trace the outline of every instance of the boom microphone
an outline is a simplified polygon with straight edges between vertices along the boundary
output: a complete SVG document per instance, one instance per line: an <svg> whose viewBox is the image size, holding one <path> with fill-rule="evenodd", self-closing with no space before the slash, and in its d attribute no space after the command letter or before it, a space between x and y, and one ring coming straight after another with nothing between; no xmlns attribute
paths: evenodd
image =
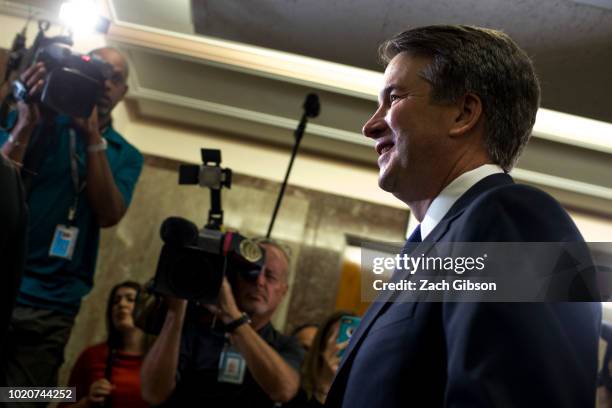
<svg viewBox="0 0 612 408"><path fill-rule="evenodd" d="M190 221L181 217L168 217L162 224L160 230L160 236L165 243L178 246L187 246L195 244L197 242L199 231L196 225Z"/></svg>
<svg viewBox="0 0 612 408"><path fill-rule="evenodd" d="M314 118L318 116L320 112L320 105L318 95L310 92L307 96L303 106L306 116L310 118Z"/></svg>
<svg viewBox="0 0 612 408"><path fill-rule="evenodd" d="M294 133L295 141L293 147L291 156L285 177L282 185L279 194L267 232L266 237L270 238L272 230L285 190L295 157L296 157L299 146L305 130L308 118L314 118L318 116L320 112L320 104L318 95L314 93L309 93L306 98L303 107L304 111L300 121Z"/></svg>

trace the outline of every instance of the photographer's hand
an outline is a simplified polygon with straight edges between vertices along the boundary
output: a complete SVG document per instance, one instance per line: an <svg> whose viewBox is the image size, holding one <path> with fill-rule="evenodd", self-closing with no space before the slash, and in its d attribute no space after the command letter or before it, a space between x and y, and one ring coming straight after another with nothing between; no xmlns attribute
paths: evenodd
<svg viewBox="0 0 612 408"><path fill-rule="evenodd" d="M339 327L335 327L327 340L325 347L321 354L323 362L319 369L319 373L317 373L314 394L315 398L322 404L324 403L328 392L338 369L340 361L339 353L348 346L348 340L342 343L337 343Z"/></svg>
<svg viewBox="0 0 612 408"><path fill-rule="evenodd" d="M96 149L92 150L88 150L87 171L87 193L91 207L92 207L101 227L109 227L118 223L121 219L127 210L123 197L116 184L107 158L105 149ZM74 125L81 131L81 135L85 138L85 142L88 147L103 145L104 141L99 129L98 112L95 106L91 115L87 118L73 118Z"/></svg>
<svg viewBox="0 0 612 408"><path fill-rule="evenodd" d="M181 337L187 306L187 300L167 297L165 299L168 309L163 326L153 345L144 358L141 370L141 390L144 401L154 406L160 405L169 398L176 386L176 374L178 365Z"/></svg>
<svg viewBox="0 0 612 408"><path fill-rule="evenodd" d="M88 118L73 118L73 122L76 127L83 132L86 139L85 141L87 145L96 144L102 142L102 137L100 133L99 126L97 108L95 106Z"/></svg>
<svg viewBox="0 0 612 408"><path fill-rule="evenodd" d="M18 117L16 125L11 132L11 136L2 147L2 152L14 162L21 163L30 140L31 134L38 123L40 119L40 112L37 103L19 101L17 105L18 111ZM29 90L28 95L31 97L40 92L44 84L44 77L46 73L45 67L42 63L38 63L25 70L20 76L20 81L27 86Z"/></svg>
<svg viewBox="0 0 612 408"><path fill-rule="evenodd" d="M229 334L231 342L235 345L245 359L248 368L256 381L273 401L286 403L295 396L298 390L300 378L298 373L264 340L250 324L242 324ZM228 324L242 317L242 313L238 307L228 280L224 276L217 305L206 305L207 309L215 314L224 324Z"/></svg>
<svg viewBox="0 0 612 408"><path fill-rule="evenodd" d="M219 297L217 305L206 305L206 308L217 316L225 325L241 317L242 314L237 305L229 281L224 276L221 288L219 292Z"/></svg>

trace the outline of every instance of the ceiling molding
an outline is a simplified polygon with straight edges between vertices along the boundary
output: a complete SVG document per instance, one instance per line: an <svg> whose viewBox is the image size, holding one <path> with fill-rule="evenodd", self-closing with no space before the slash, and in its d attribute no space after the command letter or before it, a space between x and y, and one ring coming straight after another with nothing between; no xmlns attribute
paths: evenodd
<svg viewBox="0 0 612 408"><path fill-rule="evenodd" d="M381 73L315 59L228 41L178 33L121 22L112 25L107 38L110 42L138 48L151 50L176 58L184 58L203 64L215 66L281 81L288 82L373 101L377 101L378 89L382 79ZM540 108L533 133L537 137L586 148L612 153L612 124L546 109Z"/></svg>
<svg viewBox="0 0 612 408"><path fill-rule="evenodd" d="M156 50L178 57L186 57L225 68L308 86L315 86L319 89L342 93L370 100L376 100L381 77L380 73L316 59L238 43L201 36L182 34L118 21L110 27L107 37L109 41Z"/></svg>
<svg viewBox="0 0 612 408"><path fill-rule="evenodd" d="M174 33L119 22L110 28L108 40L131 56L130 63L132 69L130 98L136 100L144 117L178 122L187 125L226 131L239 136L291 147L292 139L288 136L298 121L277 112L266 101L280 101L283 106L295 103L295 94L314 88L328 93L324 113L352 111L369 114L375 109L377 88L382 74L365 70L226 41ZM591 120L540 108L531 141L513 174L520 181L540 186L564 199L569 204L603 213L612 213L612 182L603 182L600 174L612 171L612 124ZM370 141L351 129L364 122L364 117L343 117L344 122L332 122L330 118L319 118L308 126L309 137L304 139L304 148L351 162L357 161L374 166L375 160ZM263 102L259 105L237 106L230 96L212 92L220 83L229 85L240 81L241 93ZM165 63L182 69L173 76L151 75L152 70L164 71ZM267 78L273 86L263 89L257 78ZM155 88L155 78L163 78L164 90ZM571 157L571 172L562 163ZM196 95L194 88L201 88L202 92ZM210 76L212 66L216 71Z"/></svg>
<svg viewBox="0 0 612 408"><path fill-rule="evenodd" d="M216 103L140 87L130 92L130 97L137 100L144 99L171 104L197 110L238 120L242 120L273 127L289 131L295 130L300 121L245 109L237 108L233 106ZM313 123L309 123L307 129L308 134L335 140L339 142L354 144L365 146L371 150L374 146L374 142L370 139L365 138L360 134Z"/></svg>
<svg viewBox="0 0 612 408"><path fill-rule="evenodd" d="M559 177L552 175L519 168L516 168L511 171L510 175L519 180L534 184L545 186L558 190L562 190L576 193L582 195L596 198L612 202L612 188L605 187L594 184Z"/></svg>

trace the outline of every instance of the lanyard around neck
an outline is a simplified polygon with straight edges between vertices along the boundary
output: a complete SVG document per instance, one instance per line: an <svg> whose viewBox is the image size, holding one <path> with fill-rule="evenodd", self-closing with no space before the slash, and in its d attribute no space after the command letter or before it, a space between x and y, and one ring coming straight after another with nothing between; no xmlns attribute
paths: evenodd
<svg viewBox="0 0 612 408"><path fill-rule="evenodd" d="M72 224L75 218L78 204L79 195L84 189L86 185L85 179L81 184L79 181L78 165L79 157L77 152L76 143L77 138L76 133L74 129L70 128L69 130L70 142L70 152L71 174L74 196L73 205L69 208L68 219L69 223Z"/></svg>

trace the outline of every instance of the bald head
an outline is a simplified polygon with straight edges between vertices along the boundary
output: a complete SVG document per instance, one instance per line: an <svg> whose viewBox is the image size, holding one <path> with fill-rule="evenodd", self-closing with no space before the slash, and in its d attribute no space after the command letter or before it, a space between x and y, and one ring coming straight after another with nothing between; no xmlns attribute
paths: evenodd
<svg viewBox="0 0 612 408"><path fill-rule="evenodd" d="M120 66L126 80L129 72L129 67L126 59L121 52L117 49L113 47L108 46L106 47L101 47L90 51L89 55L95 55L114 66L116 62L117 66Z"/></svg>
<svg viewBox="0 0 612 408"><path fill-rule="evenodd" d="M127 84L128 68L127 60L116 48L110 47L104 47L92 50L89 54L94 55L109 64L112 68L112 74L110 78L105 81L104 88L104 93L98 102L98 114L100 125L104 126L110 122L110 115L115 106L121 101L127 92L128 88Z"/></svg>

